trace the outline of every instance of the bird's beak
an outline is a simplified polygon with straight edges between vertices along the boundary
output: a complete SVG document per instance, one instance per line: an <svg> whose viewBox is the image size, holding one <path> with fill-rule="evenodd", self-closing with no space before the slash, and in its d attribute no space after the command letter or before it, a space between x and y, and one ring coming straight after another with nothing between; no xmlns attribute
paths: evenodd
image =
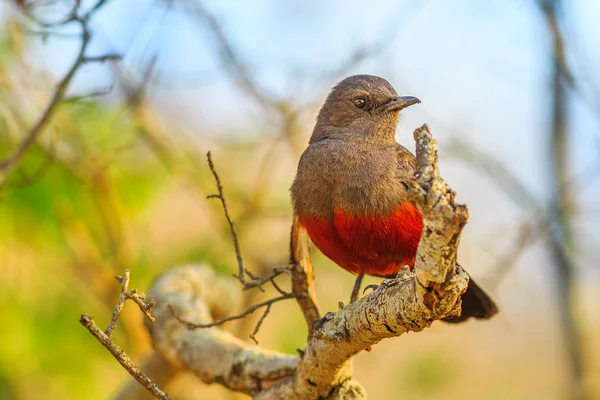
<svg viewBox="0 0 600 400"><path fill-rule="evenodd" d="M394 98L380 106L383 111L388 112L392 111L401 110L415 104L422 103L418 98L411 96L399 96Z"/></svg>

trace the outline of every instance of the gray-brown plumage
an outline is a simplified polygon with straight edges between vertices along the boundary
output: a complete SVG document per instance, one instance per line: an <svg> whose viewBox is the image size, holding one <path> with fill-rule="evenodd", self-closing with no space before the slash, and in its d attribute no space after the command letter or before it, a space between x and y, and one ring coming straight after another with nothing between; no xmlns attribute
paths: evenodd
<svg viewBox="0 0 600 400"><path fill-rule="evenodd" d="M408 199L407 190L415 172L415 156L395 141L395 132L400 110L419 102L415 97L400 97L387 81L376 76L356 75L344 79L332 89L320 111L308 147L302 155L291 191L294 210L314 244L327 256L343 268L359 276L351 299L356 300L363 275L392 276L404 265L413 266L423 224L420 213ZM448 322L459 322L469 317L488 318L497 312L495 304L474 282L463 296L463 315Z"/></svg>

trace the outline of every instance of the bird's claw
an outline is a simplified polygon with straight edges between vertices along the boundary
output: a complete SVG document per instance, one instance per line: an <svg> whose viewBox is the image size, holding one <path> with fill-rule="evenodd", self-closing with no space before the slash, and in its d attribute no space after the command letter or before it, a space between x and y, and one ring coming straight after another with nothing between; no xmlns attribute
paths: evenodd
<svg viewBox="0 0 600 400"><path fill-rule="evenodd" d="M380 286L376 284L370 284L365 287L363 291L363 296L367 290L368 289L372 289L374 291Z"/></svg>

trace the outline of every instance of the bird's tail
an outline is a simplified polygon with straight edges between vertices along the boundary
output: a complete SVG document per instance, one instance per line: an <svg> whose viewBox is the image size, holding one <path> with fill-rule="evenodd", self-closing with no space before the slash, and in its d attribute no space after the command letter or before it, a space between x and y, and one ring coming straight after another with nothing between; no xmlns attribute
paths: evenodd
<svg viewBox="0 0 600 400"><path fill-rule="evenodd" d="M460 323L472 317L476 319L489 319L498 312L498 308L492 299L475 283L473 279L470 279L468 287L464 294L461 296L462 304L462 311L460 316L445 318L442 320L449 323Z"/></svg>

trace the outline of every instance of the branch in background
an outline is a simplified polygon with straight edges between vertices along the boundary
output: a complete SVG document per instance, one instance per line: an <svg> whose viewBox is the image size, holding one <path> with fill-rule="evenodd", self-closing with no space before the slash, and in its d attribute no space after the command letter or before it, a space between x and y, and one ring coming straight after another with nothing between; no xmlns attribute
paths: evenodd
<svg viewBox="0 0 600 400"><path fill-rule="evenodd" d="M93 91L89 93L82 95L65 97L63 101L65 103L72 103L77 102L81 100L85 100L94 98L104 96L110 93L114 87L115 86L111 85L106 88L98 90Z"/></svg>
<svg viewBox="0 0 600 400"><path fill-rule="evenodd" d="M474 145L455 135L446 147L448 152L466 163L471 165L475 170L485 173L517 206L526 208L528 212L535 214L540 214L542 209L539 202L527 186L523 184L519 178L515 175L498 159L493 155L485 152L475 147Z"/></svg>
<svg viewBox="0 0 600 400"><path fill-rule="evenodd" d="M516 263L522 254L529 246L533 245L539 237L533 226L535 224L528 222L524 222L520 227L517 237L510 250L503 252L496 261L495 264L485 278L493 285L497 285Z"/></svg>
<svg viewBox="0 0 600 400"><path fill-rule="evenodd" d="M548 237L553 223L558 216L551 211L545 210L527 186L501 162L496 157L477 148L471 144L455 136L449 144L447 150L462 161L470 165L477 171L484 173L511 200L533 218L526 228L522 228L519 236L512 250L504 254L489 274L490 280L494 277L500 277L505 274L518 259L524 250L534 243L537 238L541 236ZM565 212L561 209L555 211Z"/></svg>
<svg viewBox="0 0 600 400"><path fill-rule="evenodd" d="M224 68L239 88L267 110L276 109L278 101L270 94L266 92L250 74L250 69L242 60L230 39L228 38L216 17L207 10L200 1L188 1L187 3L190 8L198 18L199 22L203 24L209 30L212 35L214 40L210 42L216 43L219 52L218 54Z"/></svg>
<svg viewBox="0 0 600 400"><path fill-rule="evenodd" d="M559 20L557 15L559 7L553 4L555 0L537 0L537 4L539 9L542 13L549 32L552 38L552 50L553 60L564 82L576 93L578 93L598 119L600 116L600 92L591 93L587 93L579 79L575 75L569 65L567 57L567 44L560 26Z"/></svg>
<svg viewBox="0 0 600 400"><path fill-rule="evenodd" d="M187 321L193 320L209 326L212 320L210 310L213 301L223 303L223 296L215 296L212 292L228 282L217 276L207 267L187 267L168 271L158 278L150 292L158 301L154 312L157 322L149 325L155 349L172 364L192 372L206 383L217 382L232 390L243 392L262 400L288 398L303 400L316 399L366 399L364 389L351 378L351 357L386 338L398 336L409 331L421 331L439 319L460 314L460 296L468 286L468 275L455 266L456 254L460 233L468 217L466 207L454 203L455 194L438 175L436 144L425 125L414 133L417 143L418 183L410 190L423 215L425 227L418 252L414 272L404 271L395 279L384 280L381 285L370 294L334 313L329 313L314 324L305 350L301 352L301 357L290 356L246 345L238 339L214 326L204 329L188 330L174 314ZM308 323L316 311L301 306ZM294 256L307 256L302 250Z"/></svg>
<svg viewBox="0 0 600 400"><path fill-rule="evenodd" d="M52 117L57 107L64 98L69 85L81 66L89 62L101 62L120 58L120 56L114 54L92 57L86 56L86 52L92 36L89 27L89 21L96 11L97 11L105 4L105 0L99 0L84 16L79 16L80 1L76 1L74 6L67 18L65 20L55 24L50 24L50 26L56 26L76 22L80 25L81 31L80 35L82 40L78 53L74 62L71 67L63 78L58 84L50 101L38 120L31 129L27 132L22 140L11 154L4 159L0 161L0 184L4 181L10 172L14 169L25 154L34 144ZM48 26L49 24L37 21L40 26ZM26 11L27 15L31 17L30 11Z"/></svg>
<svg viewBox="0 0 600 400"><path fill-rule="evenodd" d="M22 176L17 179L13 179L6 182L6 186L20 188L30 186L41 180L46 174L50 168L54 165L56 158L56 145L59 139L51 138L48 148L43 150L44 159L40 165L31 173L27 174L22 170L18 171Z"/></svg>
<svg viewBox="0 0 600 400"><path fill-rule="evenodd" d="M587 389L585 379L584 355L585 351L579 325L576 316L575 289L576 282L575 273L576 266L571 254L574 247L573 232L570 209L575 202L575 193L567 189L569 163L568 94L567 88L573 86L572 76L566 66L564 42L558 28L558 22L561 11L561 0L545 1L540 0L539 4L555 40L551 49L552 59L552 73L551 77L552 93L550 134L550 174L551 180L550 193L555 198L550 207L550 212L558 216L549 232L549 247L552 257L552 266L556 281L558 308L564 348L568 362L568 397L577 400L592 399Z"/></svg>
<svg viewBox="0 0 600 400"><path fill-rule="evenodd" d="M112 319L105 331L99 328L95 321L88 315L84 313L81 317L80 322L117 360L128 372L132 376L143 386L158 399L165 400L170 400L170 396L164 392L146 375L138 368L134 364L128 356L111 338L111 334L116 325L124 304L127 299L134 301L150 322L154 322L154 318L150 315L150 311L154 305L154 300L148 303L144 303L145 294L136 292L136 289L128 290L130 275L130 271L126 269L123 276L116 276L117 281L122 285L119 301L113 313Z"/></svg>
<svg viewBox="0 0 600 400"><path fill-rule="evenodd" d="M155 350L173 365L191 371L207 384L218 383L232 390L255 395L265 388L283 378L291 376L297 365L298 357L250 346L227 332L215 327L191 330L177 320L170 308L187 320L201 321L208 324L213 320L214 310L223 306L229 296L239 295L230 278L216 275L210 266L189 266L169 270L157 279L150 290L150 295L158 301L153 313L157 322L147 325L150 332Z"/></svg>

